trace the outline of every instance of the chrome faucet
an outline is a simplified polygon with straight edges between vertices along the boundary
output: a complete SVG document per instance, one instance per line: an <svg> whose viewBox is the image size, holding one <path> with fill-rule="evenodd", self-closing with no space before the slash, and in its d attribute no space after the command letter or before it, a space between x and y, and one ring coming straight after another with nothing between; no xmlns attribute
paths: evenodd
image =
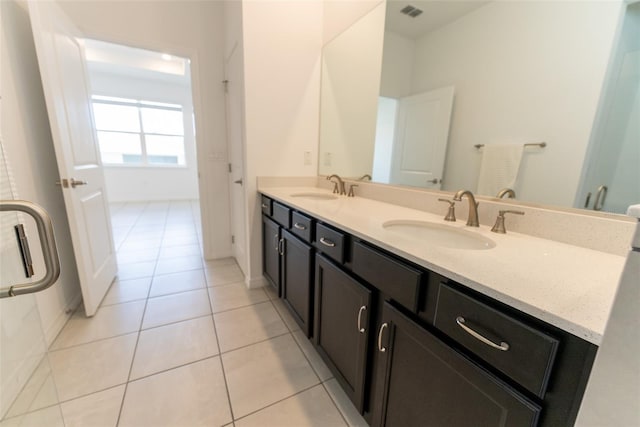
<svg viewBox="0 0 640 427"><path fill-rule="evenodd" d="M502 198L505 196L506 196L513 199L516 198L516 195L514 190L510 188L503 188L497 193L496 197L498 198Z"/></svg>
<svg viewBox="0 0 640 427"><path fill-rule="evenodd" d="M372 178L370 174L365 174L356 180L361 181L368 180L371 181L372 179Z"/></svg>
<svg viewBox="0 0 640 427"><path fill-rule="evenodd" d="M453 200L457 201L461 201L463 196L467 196L469 204L469 210L468 219L466 225L468 226L479 227L478 212L477 208L478 204L475 200L475 198L471 191L467 190L460 190L454 194Z"/></svg>
<svg viewBox="0 0 640 427"><path fill-rule="evenodd" d="M334 183L334 186L333 193L338 193L341 195L346 195L345 185L342 179L336 174L329 175L326 179L330 181ZM338 182L331 181L333 179L331 178L336 178Z"/></svg>

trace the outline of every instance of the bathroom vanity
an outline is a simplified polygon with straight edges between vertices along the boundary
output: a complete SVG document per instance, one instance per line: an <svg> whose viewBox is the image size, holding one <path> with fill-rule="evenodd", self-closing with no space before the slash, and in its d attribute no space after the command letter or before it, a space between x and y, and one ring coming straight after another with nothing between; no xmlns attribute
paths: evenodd
<svg viewBox="0 0 640 427"><path fill-rule="evenodd" d="M574 424L615 290L615 281L625 259L618 256L516 233L497 235L484 226L471 231L461 222L446 224L440 216L364 198L337 196L318 188L261 188L264 276L277 291L357 409L371 426L414 425L465 425L568 426ZM393 228L393 224L422 224L440 231L421 237Z"/></svg>

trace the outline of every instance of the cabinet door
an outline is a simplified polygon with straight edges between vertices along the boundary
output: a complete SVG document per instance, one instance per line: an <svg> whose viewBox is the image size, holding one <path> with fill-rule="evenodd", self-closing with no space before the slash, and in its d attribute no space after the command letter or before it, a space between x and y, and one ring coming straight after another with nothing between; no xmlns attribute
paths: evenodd
<svg viewBox="0 0 640 427"><path fill-rule="evenodd" d="M536 426L541 408L509 387L403 315L386 302L383 308L382 324L376 338L381 361L378 365L377 379L379 383L374 409L373 426Z"/></svg>
<svg viewBox="0 0 640 427"><path fill-rule="evenodd" d="M308 337L311 336L311 330L312 320L311 316L312 310L312 294L313 254L312 247L304 243L287 231L282 231L282 237L283 241L282 272L281 290L283 298L302 330L306 333Z"/></svg>
<svg viewBox="0 0 640 427"><path fill-rule="evenodd" d="M280 240L280 228L278 224L263 215L263 231L263 271L264 275L279 294L280 276L280 249L281 245Z"/></svg>
<svg viewBox="0 0 640 427"><path fill-rule="evenodd" d="M366 349L369 333L369 324L371 305L371 291L334 265L323 256L317 255L316 260L314 340L319 352L330 367L343 388L358 410L362 413L367 355Z"/></svg>

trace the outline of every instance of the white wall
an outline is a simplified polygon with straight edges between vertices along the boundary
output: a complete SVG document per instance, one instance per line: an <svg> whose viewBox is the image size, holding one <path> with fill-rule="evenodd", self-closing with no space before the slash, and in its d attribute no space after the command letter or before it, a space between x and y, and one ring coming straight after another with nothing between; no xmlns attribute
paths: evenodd
<svg viewBox="0 0 640 427"><path fill-rule="evenodd" d="M164 200L192 200L198 198L197 161L194 130L192 123L193 105L190 84L147 79L96 71L89 67L92 93L94 94L178 104L183 106L184 119L185 166L175 167L149 166L144 167L126 166L105 166L104 171L109 201L114 202Z"/></svg>
<svg viewBox="0 0 640 427"><path fill-rule="evenodd" d="M61 265L61 275L57 282L50 288L36 295L38 310L48 345L52 342L68 318L66 311L74 308L80 302L80 287L61 188L54 183L59 177L32 34L26 5L10 1L2 1L1 67L2 109L1 115L3 144L12 165L19 197L39 204L48 211L53 221ZM35 267L43 265L41 252L37 249L39 245L33 245L32 252ZM38 236L34 227L29 235Z"/></svg>
<svg viewBox="0 0 640 427"><path fill-rule="evenodd" d="M323 36L323 44L328 43L368 13L378 5L382 3L386 3L386 0L323 0Z"/></svg>
<svg viewBox="0 0 640 427"><path fill-rule="evenodd" d="M385 8L382 3L325 46L322 60L321 113L319 173L325 175L336 173L342 176L355 177L372 173L377 110L382 58L382 48Z"/></svg>
<svg viewBox="0 0 640 427"><path fill-rule="evenodd" d="M417 41L413 88L416 93L454 84L456 91L444 179L444 190L466 188L475 190L481 155L472 145L480 143L512 143L546 141L549 145L543 150L525 150L517 189L519 198L554 205L569 205L573 202L580 174L566 172L581 170L619 17L621 2L492 2ZM516 36L512 28L519 28Z"/></svg>
<svg viewBox="0 0 640 427"><path fill-rule="evenodd" d="M414 94L412 90L413 71L415 52L415 41L389 31L385 31L384 35L381 78L380 89L380 96L393 98L397 99Z"/></svg>
<svg viewBox="0 0 640 427"><path fill-rule="evenodd" d="M319 98L320 82L320 63L322 43L322 1L297 1L242 1L245 87L245 119L246 161L245 166L249 243L249 281L251 286L262 284L261 237L261 218L257 203L256 176L316 176L317 170ZM310 152L311 162L304 164L304 152Z"/></svg>
<svg viewBox="0 0 640 427"><path fill-rule="evenodd" d="M168 1L158 2L136 1L64 1L60 5L87 37L191 58L193 100L196 119L196 131L198 155L198 170L200 174L200 202L203 224L204 254L206 258L231 256L229 217L229 205L223 81L224 77L223 59L224 45L224 3L214 1Z"/></svg>

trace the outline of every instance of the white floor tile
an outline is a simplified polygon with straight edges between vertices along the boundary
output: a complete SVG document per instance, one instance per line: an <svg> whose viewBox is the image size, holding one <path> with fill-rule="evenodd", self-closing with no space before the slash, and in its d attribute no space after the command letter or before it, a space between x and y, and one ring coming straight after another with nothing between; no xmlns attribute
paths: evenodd
<svg viewBox="0 0 640 427"><path fill-rule="evenodd" d="M214 315L214 319L218 336L221 353L271 338L280 335L287 333L288 329L274 308L270 301L220 313Z"/></svg>
<svg viewBox="0 0 640 427"><path fill-rule="evenodd" d="M102 306L117 304L133 301L147 299L151 283L151 277L146 277L148 278L125 280L116 279L107 293L102 302Z"/></svg>
<svg viewBox="0 0 640 427"><path fill-rule="evenodd" d="M301 330L297 330L292 333L294 338L301 348L316 373L322 382L334 377L332 373L326 365L311 342Z"/></svg>
<svg viewBox="0 0 640 427"><path fill-rule="evenodd" d="M367 423L354 406L339 384L336 379L332 379L325 382L324 385L327 391L347 422L350 427L368 427Z"/></svg>
<svg viewBox="0 0 640 427"><path fill-rule="evenodd" d="M248 289L244 283L237 283L235 284L225 285L209 288L209 294L213 312L215 313L250 305L262 302L269 301L267 294L261 289Z"/></svg>
<svg viewBox="0 0 640 427"><path fill-rule="evenodd" d="M192 245L178 246L163 247L160 249L159 258L161 260L168 258L190 256L202 256L202 252L200 247L197 243Z"/></svg>
<svg viewBox="0 0 640 427"><path fill-rule="evenodd" d="M288 328L292 331L300 330L300 327L291 314L281 299L276 299L271 301L274 306L284 321Z"/></svg>
<svg viewBox="0 0 640 427"><path fill-rule="evenodd" d="M70 347L71 346L138 331L139 330L145 306L145 301L135 301L122 304L112 305L100 307L96 314L90 318L85 316L83 312L76 312L64 327L51 347L52 350Z"/></svg>
<svg viewBox="0 0 640 427"><path fill-rule="evenodd" d="M167 247L179 246L190 245L198 245L198 238L195 232L191 233L184 233L178 234L169 232L164 238L162 242L162 247L166 248Z"/></svg>
<svg viewBox="0 0 640 427"><path fill-rule="evenodd" d="M318 385L312 388L234 422L236 427L297 427L301 426L334 427L347 427L346 423L322 385Z"/></svg>
<svg viewBox="0 0 640 427"><path fill-rule="evenodd" d="M219 286L221 285L235 283L244 281L244 276L240 268L235 264L231 265L226 265L210 267L205 268L205 272L207 276L208 286Z"/></svg>
<svg viewBox="0 0 640 427"><path fill-rule="evenodd" d="M150 297L165 295L193 290L207 287L206 286L206 278L202 269L163 275L156 275L153 279L150 293Z"/></svg>
<svg viewBox="0 0 640 427"><path fill-rule="evenodd" d="M228 257L226 258L222 258L210 260L206 260L204 261L205 267L206 268L210 269L215 267L228 266L233 266L237 265L236 259L232 257Z"/></svg>
<svg viewBox="0 0 640 427"><path fill-rule="evenodd" d="M49 352L49 359L60 401L64 401L76 398L91 393L109 388L126 382L134 352L137 337L137 333L127 335L94 342L62 350Z"/></svg>
<svg viewBox="0 0 640 427"><path fill-rule="evenodd" d="M155 274L160 275L192 270L203 269L202 258L199 256L187 256L185 257L176 257L169 259L163 259L159 261L156 267Z"/></svg>
<svg viewBox="0 0 640 427"><path fill-rule="evenodd" d="M155 261L147 261L149 262L144 262L125 264L119 264L118 269L117 276L118 280L128 280L132 279L149 277L153 276L156 263Z"/></svg>
<svg viewBox="0 0 640 427"><path fill-rule="evenodd" d="M210 306L206 289L198 290L152 298L148 300L142 327L144 329L203 316L211 313Z"/></svg>
<svg viewBox="0 0 640 427"><path fill-rule="evenodd" d="M129 383L125 398L119 425L123 427L166 426L218 426L223 425L231 421L231 415L221 366L219 357L215 357L148 377Z"/></svg>
<svg viewBox="0 0 640 427"><path fill-rule="evenodd" d="M156 261L158 257L159 249L145 249L147 250L126 251L118 250L117 255L117 261L119 265L135 263Z"/></svg>
<svg viewBox="0 0 640 427"><path fill-rule="evenodd" d="M218 349L212 317L207 316L142 331L140 335L135 355L130 379L136 379L165 370L206 358L218 354Z"/></svg>
<svg viewBox="0 0 640 427"><path fill-rule="evenodd" d="M55 389L55 385L52 380L52 375L47 356L43 357L35 371L34 371L22 390L16 398L9 409L6 414L7 418L17 416L49 406L57 402L57 397ZM56 400L53 402L48 401L40 406L36 403L43 401L39 397L44 388L47 392L52 384L54 386L53 390L54 394L53 396Z"/></svg>
<svg viewBox="0 0 640 427"><path fill-rule="evenodd" d="M60 407L59 405L53 406L16 417L7 419L1 422L0 423L0 427L65 427Z"/></svg>
<svg viewBox="0 0 640 427"><path fill-rule="evenodd" d="M236 418L242 417L295 394L318 383L318 379L290 334L263 342L226 353L222 355L233 412Z"/></svg>
<svg viewBox="0 0 640 427"><path fill-rule="evenodd" d="M119 386L62 403L61 406L65 424L66 427L116 427L123 398L124 397L125 385Z"/></svg>

